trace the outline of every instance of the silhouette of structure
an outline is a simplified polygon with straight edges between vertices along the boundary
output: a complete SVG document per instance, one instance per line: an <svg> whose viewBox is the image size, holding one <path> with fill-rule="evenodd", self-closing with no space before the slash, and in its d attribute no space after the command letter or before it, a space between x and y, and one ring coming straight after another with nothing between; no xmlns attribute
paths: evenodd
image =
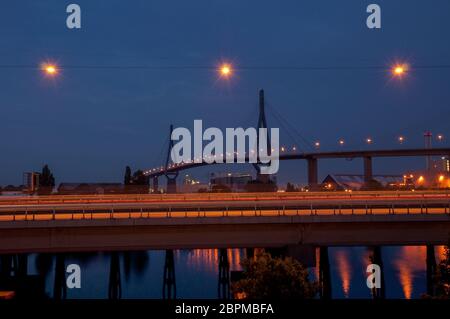
<svg viewBox="0 0 450 319"><path fill-rule="evenodd" d="M328 251L328 247L323 246L319 248L319 294L320 298L326 300L331 299L331 278L329 258Z"/></svg>
<svg viewBox="0 0 450 319"><path fill-rule="evenodd" d="M62 253L58 253L55 257L55 269L54 282L53 299L58 300L66 299L67 295L67 290L65 274L65 255Z"/></svg>
<svg viewBox="0 0 450 319"><path fill-rule="evenodd" d="M230 266L228 258L227 249L220 249L219 252L219 261L218 265L219 269L218 280L218 298L221 299L229 299L230 297Z"/></svg>
<svg viewBox="0 0 450 319"><path fill-rule="evenodd" d="M110 258L110 267L109 280L108 293L108 297L110 300L114 300L121 299L122 295L121 279L120 262L119 253L117 252L112 252Z"/></svg>
<svg viewBox="0 0 450 319"><path fill-rule="evenodd" d="M162 293L163 295L163 299L175 299L176 297L176 285L175 272L174 255L173 250L166 250L164 269L163 280L163 289Z"/></svg>
<svg viewBox="0 0 450 319"><path fill-rule="evenodd" d="M174 143L171 137L172 135L173 129L173 125L170 125L169 140L169 145L166 159L165 168L165 172L164 174L167 180L167 193L175 193L177 192L176 179L178 176L179 172L177 171L168 171L169 166L172 161L171 160L171 152L174 145ZM155 179L153 179L153 188L155 191ZM156 179L156 190L157 192L158 183Z"/></svg>

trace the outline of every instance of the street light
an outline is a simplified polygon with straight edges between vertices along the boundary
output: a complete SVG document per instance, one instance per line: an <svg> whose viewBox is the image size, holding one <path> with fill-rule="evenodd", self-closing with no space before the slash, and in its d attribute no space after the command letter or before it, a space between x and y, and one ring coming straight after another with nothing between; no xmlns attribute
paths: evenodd
<svg viewBox="0 0 450 319"><path fill-rule="evenodd" d="M314 145L316 149L320 148L320 142L318 141L317 140L314 144Z"/></svg>
<svg viewBox="0 0 450 319"><path fill-rule="evenodd" d="M444 136L442 134L438 134L437 137L437 139L440 143L444 138Z"/></svg>
<svg viewBox="0 0 450 319"><path fill-rule="evenodd" d="M403 63L404 64L397 64L392 67L391 72L392 73L394 77L402 78L408 71L409 68L407 64Z"/></svg>
<svg viewBox="0 0 450 319"><path fill-rule="evenodd" d="M220 67L219 70L219 74L220 72L221 77L228 78L230 77L233 71L231 65L227 63L223 63Z"/></svg>
<svg viewBox="0 0 450 319"><path fill-rule="evenodd" d="M48 76L54 76L58 74L59 70L57 66L55 64L51 63L44 63L43 65L42 63L41 70Z"/></svg>
<svg viewBox="0 0 450 319"><path fill-rule="evenodd" d="M373 142L372 138L368 137L366 140L366 142L367 144L371 144Z"/></svg>
<svg viewBox="0 0 450 319"><path fill-rule="evenodd" d="M339 145L342 146L345 144L345 141L342 139L339 140Z"/></svg>
<svg viewBox="0 0 450 319"><path fill-rule="evenodd" d="M399 143L401 144L405 141L405 137L403 136L399 136L398 139Z"/></svg>

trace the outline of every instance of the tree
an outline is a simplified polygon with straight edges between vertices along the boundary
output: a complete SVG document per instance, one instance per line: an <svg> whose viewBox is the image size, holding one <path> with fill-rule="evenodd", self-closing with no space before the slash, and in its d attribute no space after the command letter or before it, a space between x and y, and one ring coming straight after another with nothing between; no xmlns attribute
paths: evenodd
<svg viewBox="0 0 450 319"><path fill-rule="evenodd" d="M126 166L124 178L124 185L130 185L131 181L131 168L128 166Z"/></svg>
<svg viewBox="0 0 450 319"><path fill-rule="evenodd" d="M143 171L142 170L139 170L135 171L131 180L131 184L136 185L148 185L148 177L144 175Z"/></svg>
<svg viewBox="0 0 450 319"><path fill-rule="evenodd" d="M52 173L47 164L43 167L43 168L41 173L39 177L39 184L40 192L48 193L52 192L51 191L55 185L55 179Z"/></svg>
<svg viewBox="0 0 450 319"><path fill-rule="evenodd" d="M437 273L435 279L436 297L444 299L450 299L450 251L449 246L445 246L445 256L443 260L441 260L437 268Z"/></svg>
<svg viewBox="0 0 450 319"><path fill-rule="evenodd" d="M248 258L243 261L242 264L244 270L243 274L244 278L231 285L233 293L249 299L307 299L314 298L318 290L317 283L309 280L308 270L301 264L297 261L289 257L285 258L273 258L269 253L262 253L253 258Z"/></svg>
<svg viewBox="0 0 450 319"><path fill-rule="evenodd" d="M298 189L292 184L288 182L286 188L286 192L298 192Z"/></svg>

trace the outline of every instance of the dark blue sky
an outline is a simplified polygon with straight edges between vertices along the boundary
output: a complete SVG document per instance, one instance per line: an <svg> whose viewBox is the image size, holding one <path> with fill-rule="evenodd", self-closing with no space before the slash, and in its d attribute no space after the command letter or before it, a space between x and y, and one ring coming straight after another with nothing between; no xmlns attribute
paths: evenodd
<svg viewBox="0 0 450 319"><path fill-rule="evenodd" d="M373 148L418 147L423 145L423 132L428 129L449 136L450 69L413 70L403 81L392 80L384 70L237 70L231 81L223 82L212 70L66 69L54 80L43 77L39 71L31 68L0 68L0 185L21 183L22 171L39 170L47 162L54 171L58 181L121 181L125 164L134 168L150 168L162 160L162 146L167 138L169 124L191 127L194 119L203 119L206 126L231 127L255 125L257 120L257 90L264 87L269 106L282 114L310 141L320 140L324 151L336 149L339 137L346 140L346 149L367 148L363 140L370 135L374 140ZM222 60L232 61L235 66L329 66L357 66L387 65L404 60L413 65L429 65L450 64L450 2L446 0L408 0L386 1L377 0L305 1L294 0L274 1L195 0L186 1L51 0L47 1L19 0L0 3L0 56L2 65L39 65L42 61L51 60L61 65L95 66L118 65L185 66L190 65L215 66ZM405 169L422 169L423 159L375 160L375 173L400 173ZM279 178L283 181L305 182L305 164L301 163L281 163ZM320 174L361 171L362 162L340 161L321 162ZM382 30L369 30L366 26L366 5L377 2L382 8ZM69 30L66 26L66 5L76 3L82 7L82 30ZM281 144L294 145L281 128ZM396 143L396 136L405 135L408 142L401 146ZM203 169L191 173L205 180L207 170ZM280 126L273 116L268 112L269 126ZM240 169L251 172L250 165Z"/></svg>

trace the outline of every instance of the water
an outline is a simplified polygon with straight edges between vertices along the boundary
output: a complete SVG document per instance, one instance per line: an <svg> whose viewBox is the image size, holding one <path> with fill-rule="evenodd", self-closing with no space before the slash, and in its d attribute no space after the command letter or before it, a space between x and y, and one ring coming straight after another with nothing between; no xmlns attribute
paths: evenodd
<svg viewBox="0 0 450 319"><path fill-rule="evenodd" d="M426 292L426 246L396 246L394 247L381 247L385 279L386 298L420 298L422 294ZM218 298L218 272L219 250L215 249L205 250L182 250L174 251L177 298ZM162 292L165 251L146 251L120 254L120 265L122 298L162 298ZM365 247L334 247L329 249L329 256L333 298L371 298L371 293L366 284L366 268L369 263L370 251ZM75 263L80 265L82 273L82 287L78 289L67 289L67 298L107 298L110 267L110 253L85 253L66 256L65 265ZM40 274L45 276L46 292L49 296L53 295L55 260L54 256L33 254L29 257L28 274ZM240 262L245 256L245 250L237 249L228 249L227 253L231 271L241 270ZM437 262L444 258L444 245L435 248ZM318 267L310 268L311 278L317 279Z"/></svg>

